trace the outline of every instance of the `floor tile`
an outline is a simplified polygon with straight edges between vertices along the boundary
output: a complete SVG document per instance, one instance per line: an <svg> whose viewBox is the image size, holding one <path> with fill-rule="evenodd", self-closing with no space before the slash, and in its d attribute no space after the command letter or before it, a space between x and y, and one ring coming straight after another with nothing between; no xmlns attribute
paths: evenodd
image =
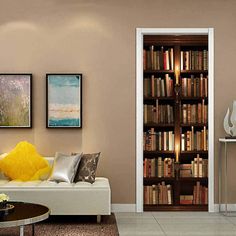
<svg viewBox="0 0 236 236"><path fill-rule="evenodd" d="M223 217L229 222L234 224L235 226L236 224L236 217L225 217L227 216Z"/></svg>
<svg viewBox="0 0 236 236"><path fill-rule="evenodd" d="M236 217L226 217L221 214L217 213L199 212L146 212L142 213L116 213L117 224L119 230L120 236L137 236L141 235L146 236L152 235L173 236L236 236Z"/></svg>
<svg viewBox="0 0 236 236"><path fill-rule="evenodd" d="M132 212L124 213L126 212L119 212L115 213L116 218L153 218L153 216L151 212L136 213Z"/></svg>
<svg viewBox="0 0 236 236"><path fill-rule="evenodd" d="M166 236L235 236L235 232L203 232L199 231L197 232L193 232L189 231L191 232L181 233L172 233L174 234L170 233L164 235Z"/></svg>
<svg viewBox="0 0 236 236"><path fill-rule="evenodd" d="M127 217L123 218L119 217L121 218L116 218L117 223L120 224L124 223L129 224L157 224L157 222L155 218L154 217L150 218L146 218L138 217L129 218Z"/></svg>
<svg viewBox="0 0 236 236"><path fill-rule="evenodd" d="M212 235L223 236L235 236L236 234L236 227L232 224L221 224L213 223L205 224L199 223L201 224L194 223L196 224L189 223L183 224L179 224L173 223L175 224L161 224L161 226L167 236L187 236L204 235L208 236Z"/></svg>
<svg viewBox="0 0 236 236"><path fill-rule="evenodd" d="M141 235L145 236L150 235L165 236L165 235L159 225L157 224L148 223L144 224L132 223L134 224L122 223L118 224L118 228L120 235L138 236Z"/></svg>
<svg viewBox="0 0 236 236"><path fill-rule="evenodd" d="M153 215L156 219L161 218L223 218L224 216L218 213L199 212L152 212Z"/></svg>
<svg viewBox="0 0 236 236"><path fill-rule="evenodd" d="M207 224L211 223L224 224L230 224L230 223L227 219L223 218L220 217L220 218L215 217L211 218L204 218L206 217L200 218L182 218L184 217L179 218L175 217L176 218L171 217L173 218L156 218L159 224L174 224L172 223L179 224Z"/></svg>

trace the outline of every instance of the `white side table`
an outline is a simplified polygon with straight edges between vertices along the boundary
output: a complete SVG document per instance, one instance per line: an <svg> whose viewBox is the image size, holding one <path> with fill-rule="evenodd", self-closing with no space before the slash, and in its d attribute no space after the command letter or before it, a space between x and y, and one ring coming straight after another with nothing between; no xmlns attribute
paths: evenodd
<svg viewBox="0 0 236 236"><path fill-rule="evenodd" d="M236 143L236 139L233 139L219 138L219 142L223 144L224 144L224 155L225 167L224 172L225 176L224 181L224 195L225 203L224 215L229 216L228 207L228 184L227 161L228 156L227 149L227 144L234 143ZM221 212L221 195L222 177L222 159L223 158L219 157L219 193L219 212Z"/></svg>

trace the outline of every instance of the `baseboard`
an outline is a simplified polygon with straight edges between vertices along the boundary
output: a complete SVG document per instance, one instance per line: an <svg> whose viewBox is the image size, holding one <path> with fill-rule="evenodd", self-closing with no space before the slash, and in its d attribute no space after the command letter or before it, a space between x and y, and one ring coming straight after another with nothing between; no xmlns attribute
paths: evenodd
<svg viewBox="0 0 236 236"><path fill-rule="evenodd" d="M136 205L134 204L112 204L112 212L136 212Z"/></svg>
<svg viewBox="0 0 236 236"><path fill-rule="evenodd" d="M136 205L134 204L112 204L112 212L136 212ZM229 204L227 205L228 211L235 211L236 213L236 204ZM214 204L214 209L213 209L214 211L212 212L219 212L219 204ZM225 206L223 203L221 206L221 211L225 211Z"/></svg>
<svg viewBox="0 0 236 236"><path fill-rule="evenodd" d="M236 204L227 204L227 210L230 211L236 211ZM219 212L219 204L214 204L214 212ZM225 211L225 205L223 204L221 204L221 211Z"/></svg>
<svg viewBox="0 0 236 236"><path fill-rule="evenodd" d="M136 212L136 205L134 204L112 204L112 212ZM236 204L229 204L227 205L228 211L235 211L236 213ZM214 208L212 212L219 212L219 204L214 204ZM225 206L223 203L221 206L221 211L225 211Z"/></svg>

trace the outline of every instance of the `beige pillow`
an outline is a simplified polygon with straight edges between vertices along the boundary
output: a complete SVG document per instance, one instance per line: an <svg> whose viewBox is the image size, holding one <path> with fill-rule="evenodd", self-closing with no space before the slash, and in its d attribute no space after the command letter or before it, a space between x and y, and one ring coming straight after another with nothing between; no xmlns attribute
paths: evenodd
<svg viewBox="0 0 236 236"><path fill-rule="evenodd" d="M54 161L52 173L49 179L51 181L61 182L65 182L72 183L74 179L81 157L82 154L80 154L72 155L72 156L60 153L57 152L56 154L55 161Z"/></svg>

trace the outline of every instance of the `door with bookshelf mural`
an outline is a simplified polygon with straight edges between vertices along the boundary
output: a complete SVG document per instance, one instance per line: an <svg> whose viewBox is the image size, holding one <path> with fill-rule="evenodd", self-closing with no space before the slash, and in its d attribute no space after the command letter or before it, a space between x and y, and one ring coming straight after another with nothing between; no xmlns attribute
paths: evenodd
<svg viewBox="0 0 236 236"><path fill-rule="evenodd" d="M143 122L143 162L144 210L148 211L163 210L188 210L192 211L197 210L207 211L208 207L208 41L207 36L193 35L172 36L156 35L148 35L144 37L143 54L143 86L144 96L143 101L144 107Z"/></svg>

